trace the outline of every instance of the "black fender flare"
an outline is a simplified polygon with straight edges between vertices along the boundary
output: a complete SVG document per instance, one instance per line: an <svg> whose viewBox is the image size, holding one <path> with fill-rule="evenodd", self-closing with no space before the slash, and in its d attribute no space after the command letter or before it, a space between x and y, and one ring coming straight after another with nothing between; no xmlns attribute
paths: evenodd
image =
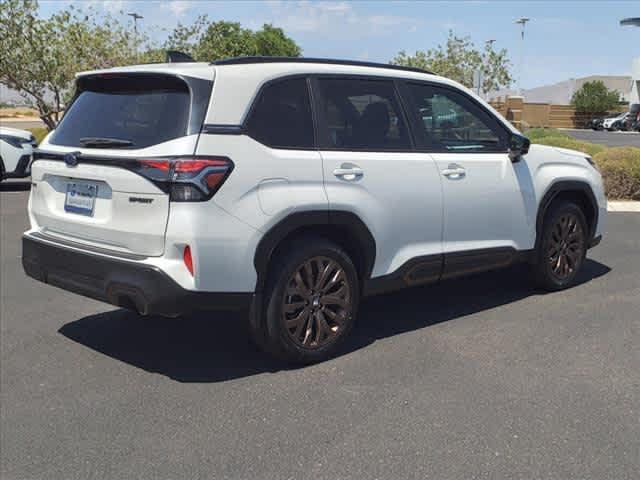
<svg viewBox="0 0 640 480"><path fill-rule="evenodd" d="M257 274L255 293L262 293L267 279L269 263L275 250L282 241L297 231L302 231L307 227L335 226L348 233L357 243L357 250L361 257L363 281L369 278L373 269L376 253L376 244L374 238L369 229L357 214L347 211L310 210L306 211L294 212L282 219L268 230L258 244L254 256L254 264Z"/></svg>
<svg viewBox="0 0 640 480"><path fill-rule="evenodd" d="M597 226L599 213L599 208L595 196L591 187L587 182L576 180L559 180L553 182L548 188L539 204L536 220L536 241L535 245L536 251L539 245L540 236L545 216L551 203L557 198L559 194L566 192L580 192L585 194L592 208L594 217L590 228L589 237L589 241L594 238Z"/></svg>

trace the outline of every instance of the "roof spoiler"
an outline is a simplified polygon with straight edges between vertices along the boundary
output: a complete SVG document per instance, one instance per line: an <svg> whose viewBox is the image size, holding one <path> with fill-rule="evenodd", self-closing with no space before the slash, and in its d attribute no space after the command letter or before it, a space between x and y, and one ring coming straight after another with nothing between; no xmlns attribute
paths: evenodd
<svg viewBox="0 0 640 480"><path fill-rule="evenodd" d="M189 55L179 51L175 50L166 50L166 63L178 63L195 62L195 60Z"/></svg>

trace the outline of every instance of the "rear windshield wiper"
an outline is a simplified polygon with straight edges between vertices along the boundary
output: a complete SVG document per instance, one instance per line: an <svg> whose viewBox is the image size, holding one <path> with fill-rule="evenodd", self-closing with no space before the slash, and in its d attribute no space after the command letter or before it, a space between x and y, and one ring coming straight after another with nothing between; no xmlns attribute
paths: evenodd
<svg viewBox="0 0 640 480"><path fill-rule="evenodd" d="M80 140L81 145L87 147L93 147L104 148L115 147L113 148L125 147L134 145L132 141L128 140L115 138L97 137L81 137Z"/></svg>

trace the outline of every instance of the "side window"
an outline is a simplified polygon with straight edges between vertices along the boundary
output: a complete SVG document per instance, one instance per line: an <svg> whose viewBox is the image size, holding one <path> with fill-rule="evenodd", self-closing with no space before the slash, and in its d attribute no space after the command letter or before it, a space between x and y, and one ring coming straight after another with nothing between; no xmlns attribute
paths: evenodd
<svg viewBox="0 0 640 480"><path fill-rule="evenodd" d="M264 88L254 107L253 111L247 125L248 133L254 139L268 146L278 148L310 148L314 146L314 131L309 94L306 79L302 78L294 78L273 83Z"/></svg>
<svg viewBox="0 0 640 480"><path fill-rule="evenodd" d="M453 90L430 85L416 84L409 84L409 90L412 97L418 119L418 128L423 128L426 147L435 151L466 152L492 152L505 151L506 135L490 115L463 95Z"/></svg>
<svg viewBox="0 0 640 480"><path fill-rule="evenodd" d="M326 148L368 150L405 150L411 147L408 130L400 110L393 82L384 80L336 79L319 78L318 82L321 101L321 117L324 121L320 129L321 134L320 145Z"/></svg>

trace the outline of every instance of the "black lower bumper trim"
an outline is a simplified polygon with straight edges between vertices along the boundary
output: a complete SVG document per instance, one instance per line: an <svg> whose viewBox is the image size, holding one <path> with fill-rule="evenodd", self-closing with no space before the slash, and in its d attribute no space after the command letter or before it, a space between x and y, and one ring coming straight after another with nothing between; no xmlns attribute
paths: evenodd
<svg viewBox="0 0 640 480"><path fill-rule="evenodd" d="M22 239L23 248L22 261L25 274L37 280L88 297L133 310L145 315L175 316L201 310L247 310L251 304L253 292L197 292L184 289L157 267L79 251L36 240L26 235Z"/></svg>

